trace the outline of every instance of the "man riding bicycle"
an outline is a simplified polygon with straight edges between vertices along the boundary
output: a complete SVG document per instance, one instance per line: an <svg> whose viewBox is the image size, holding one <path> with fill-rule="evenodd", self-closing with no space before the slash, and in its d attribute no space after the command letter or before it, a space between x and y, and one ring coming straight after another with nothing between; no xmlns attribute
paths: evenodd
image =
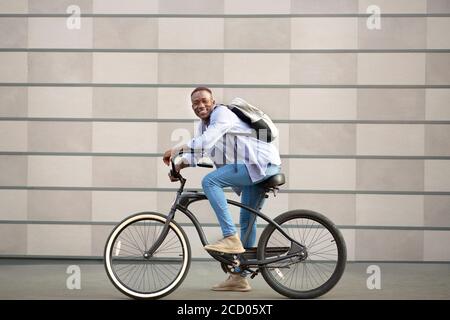
<svg viewBox="0 0 450 320"><path fill-rule="evenodd" d="M233 112L227 106L216 104L211 90L206 87L197 87L191 94L192 108L197 117L201 119L196 136L185 145L167 150L164 154L163 160L166 165L170 165L170 159L183 152L182 160L175 166L177 171L190 166L195 167L201 154L195 150L200 150L212 159L217 169L204 177L202 181L202 187L218 219L224 237L218 242L204 246L205 250L236 254L245 252L245 248L250 248L254 246L256 241L256 221L249 227L252 214L243 208L240 213L241 237L242 239L250 227L250 234L247 243L242 244L239 238L229 210L223 188L232 187L235 192L241 195L241 202L257 210L263 206L265 190L258 184L271 176L280 172L281 161L278 150L274 144L258 140L252 133L252 129ZM213 290L247 291L251 289L245 277L237 275L231 275L227 280L213 287ZM169 175L172 182L178 179Z"/></svg>

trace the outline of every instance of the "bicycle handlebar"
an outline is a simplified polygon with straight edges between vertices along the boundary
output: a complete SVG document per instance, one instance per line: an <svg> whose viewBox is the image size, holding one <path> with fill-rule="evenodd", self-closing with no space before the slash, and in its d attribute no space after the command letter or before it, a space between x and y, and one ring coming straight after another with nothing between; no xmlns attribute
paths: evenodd
<svg viewBox="0 0 450 320"><path fill-rule="evenodd" d="M175 159L183 154L183 153L181 150L180 153L174 157L170 159L171 165L170 175L175 178L179 180L183 183L187 180L182 176L180 172L176 170ZM208 163L199 161L196 166L208 168L213 168L213 165Z"/></svg>
<svg viewBox="0 0 450 320"><path fill-rule="evenodd" d="M182 175L176 170L175 161L174 161L178 156L175 157L170 159L171 163L172 170L171 168L170 173L171 176L180 180L183 179Z"/></svg>

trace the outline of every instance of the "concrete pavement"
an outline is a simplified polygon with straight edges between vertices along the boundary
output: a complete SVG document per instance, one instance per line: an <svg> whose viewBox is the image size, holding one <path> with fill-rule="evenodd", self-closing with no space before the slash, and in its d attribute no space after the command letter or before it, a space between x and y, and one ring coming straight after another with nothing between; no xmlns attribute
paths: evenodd
<svg viewBox="0 0 450 320"><path fill-rule="evenodd" d="M72 260L39 260L17 259L0 259L0 299L102 299L130 299L114 288L110 282L100 261ZM450 264L406 263L376 263L380 268L381 276L380 289L367 289L367 279L372 275L367 273L368 266L376 264L360 263L348 263L345 273L339 283L329 293L317 299L450 299ZM265 282L261 275L249 280L254 290L247 293L225 292L215 292L208 289L214 284L225 279L226 275L221 271L218 262L193 261L188 274L186 278L179 288L163 299L172 299L228 300L253 299L257 300L272 299L287 299L270 288ZM68 289L66 283L71 274L67 273L68 269L72 265L79 266L81 273L81 289Z"/></svg>

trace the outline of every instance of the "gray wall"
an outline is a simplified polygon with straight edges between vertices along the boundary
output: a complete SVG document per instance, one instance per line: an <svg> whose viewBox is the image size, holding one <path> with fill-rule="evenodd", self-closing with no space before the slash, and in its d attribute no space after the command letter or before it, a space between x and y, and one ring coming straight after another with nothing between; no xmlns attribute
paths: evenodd
<svg viewBox="0 0 450 320"><path fill-rule="evenodd" d="M272 216L293 208L308 208L321 211L343 228L350 260L450 261L450 5L449 0L371 0L311 1L165 0L23 1L0 1L0 255L57 256L100 256L111 225L131 213L146 210L166 212L174 195L164 189L177 187L169 182L160 154L175 143L181 128L192 133L194 116L189 105L189 92L198 84L211 85L220 103L239 96L259 105L278 122L281 133L279 145L283 158L283 171L290 176L282 194L268 202L265 211ZM199 220L211 224L205 230L213 241L220 235L216 219L208 204L198 206ZM81 18L81 30L66 29L66 7L76 3L87 16ZM368 30L366 8L373 3L382 9L381 30ZM199 188L204 169L188 169L189 187ZM186 226L196 257L206 257L192 227Z"/></svg>

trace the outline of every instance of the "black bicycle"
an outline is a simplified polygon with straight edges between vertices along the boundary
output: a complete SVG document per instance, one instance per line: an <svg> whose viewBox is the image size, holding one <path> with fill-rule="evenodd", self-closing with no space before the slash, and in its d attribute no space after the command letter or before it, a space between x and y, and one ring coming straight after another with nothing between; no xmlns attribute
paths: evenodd
<svg viewBox="0 0 450 320"><path fill-rule="evenodd" d="M232 200L226 200L231 205L246 209L254 214L243 243L248 239L251 227L258 216L268 223L260 236L257 248L246 249L243 254L230 254L207 251L213 258L221 263L223 270L231 273L250 272L252 278L261 273L268 284L277 292L287 297L300 299L317 297L326 293L334 287L340 279L344 271L346 262L346 245L340 232L330 220L321 214L308 210L291 210L271 219L259 211ZM184 231L174 219L176 211L181 211L191 220L197 231L203 245L209 244L200 223L188 208L192 203L208 199L204 193L193 191L184 191L186 180L175 168L174 160L171 160L172 168L171 174L181 182L174 202L168 215L152 212L142 212L131 215L119 223L112 231L107 241L104 252L105 267L109 278L118 290L134 299L156 299L168 295L178 287L186 277L191 261L191 251L189 241ZM281 173L264 180L261 184L266 190L266 199L271 191L275 194L285 182L285 175Z"/></svg>

